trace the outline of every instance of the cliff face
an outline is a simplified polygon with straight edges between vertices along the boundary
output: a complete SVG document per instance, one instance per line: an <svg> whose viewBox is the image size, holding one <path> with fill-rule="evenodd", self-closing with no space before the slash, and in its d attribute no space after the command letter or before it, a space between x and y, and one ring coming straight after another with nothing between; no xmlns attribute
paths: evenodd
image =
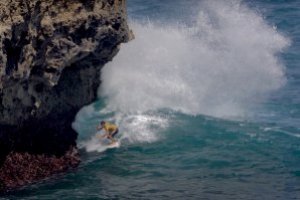
<svg viewBox="0 0 300 200"><path fill-rule="evenodd" d="M33 155L42 154L50 156L55 155L59 157L65 155L69 149L76 146L77 135L70 126L76 114L81 107L92 102L96 97L96 91L100 83L100 70L104 64L111 60L118 51L119 44L129 40L130 34L126 21L126 15L125 0L15 0L11 1L0 0L0 115L0 166L4 164L5 159L10 152L26 152Z"/></svg>

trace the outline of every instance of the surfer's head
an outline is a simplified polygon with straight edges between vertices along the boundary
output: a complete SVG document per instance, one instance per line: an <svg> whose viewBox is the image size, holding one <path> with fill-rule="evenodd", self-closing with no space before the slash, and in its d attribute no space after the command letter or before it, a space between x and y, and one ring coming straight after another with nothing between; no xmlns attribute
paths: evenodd
<svg viewBox="0 0 300 200"><path fill-rule="evenodd" d="M103 125L105 124L105 121L101 121L100 124Z"/></svg>

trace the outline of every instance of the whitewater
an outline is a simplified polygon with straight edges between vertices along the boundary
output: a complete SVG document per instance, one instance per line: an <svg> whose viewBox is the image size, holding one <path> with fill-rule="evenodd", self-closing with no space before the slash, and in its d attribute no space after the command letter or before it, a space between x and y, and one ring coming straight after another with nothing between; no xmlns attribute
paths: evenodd
<svg viewBox="0 0 300 200"><path fill-rule="evenodd" d="M250 104L257 103L273 91L281 87L285 83L284 68L277 56L289 43L288 39L279 34L274 27L267 26L262 17L235 1L222 2L218 1L206 1L200 5L200 10L194 25L190 27L186 27L178 25L157 25L150 22L142 24L132 22L131 26L136 36L135 40L123 46L123 51L110 63L104 68L102 78L103 82L99 96L108 97L108 108L115 111L128 112L155 110L166 108L192 115L204 114L218 117L241 116Z"/></svg>
<svg viewBox="0 0 300 200"><path fill-rule="evenodd" d="M268 98L269 94L281 88L287 80L284 73L285 67L281 62L278 56L290 43L289 39L280 34L275 28L267 24L262 17L250 9L239 1L233 1L203 1L198 5L200 9L192 25L178 24L166 24L161 22L145 20L138 21L133 20L130 25L135 35L135 39L127 44L123 44L119 53L114 60L106 65L102 71L102 84L99 90L99 97L105 101L105 107L100 110L89 108L87 112L111 113L113 115L108 120L118 123L123 131L121 140L125 139L134 142L138 141L151 142L157 140L159 132L170 125L170 115L161 117L163 113L167 111L180 113L194 116L203 115L227 119L250 119L256 117L255 109ZM89 145L95 144L95 136L92 141ZM88 118L82 114L84 119Z"/></svg>
<svg viewBox="0 0 300 200"><path fill-rule="evenodd" d="M135 36L134 40L120 46L120 53L102 69L100 78L102 82L98 92L98 101L81 109L72 126L78 133L78 145L83 160L78 170L20 190L7 196L10 199L20 198L31 199L192 199L300 199L300 193L300 125L300 98L299 94L300 74L300 42L300 4L293 0L288 2L255 0L251 1L229 0L178 0L154 1L128 0L129 24ZM98 142L96 127L103 119L118 125L120 130L117 136L120 146L108 149Z"/></svg>

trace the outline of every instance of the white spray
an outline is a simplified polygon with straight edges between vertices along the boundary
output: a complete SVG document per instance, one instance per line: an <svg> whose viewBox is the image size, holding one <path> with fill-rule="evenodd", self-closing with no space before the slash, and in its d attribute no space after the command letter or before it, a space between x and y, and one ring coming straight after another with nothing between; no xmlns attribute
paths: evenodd
<svg viewBox="0 0 300 200"><path fill-rule="evenodd" d="M263 99L266 95L282 86L285 82L284 69L276 55L288 45L289 41L279 34L258 15L244 6L238 1L205 1L201 6L197 21L194 27L188 28L170 26L166 27L149 24L143 25L136 23L131 24L136 37L133 41L122 46L122 49L115 59L103 69L101 96L108 97L108 105L112 110L126 112L141 112L149 110L156 110L162 108L167 108L189 114L205 114L218 117L235 116L243 114L248 105Z"/></svg>
<svg viewBox="0 0 300 200"><path fill-rule="evenodd" d="M192 115L204 114L219 117L239 117L244 115L252 105L265 100L269 93L280 88L285 82L284 67L278 59L277 54L289 45L289 40L277 32L275 28L268 25L262 17L238 1L224 1L210 0L201 2L198 17L193 27L174 26L170 25L166 26L148 23L144 24L134 22L130 25L135 35L135 39L127 44L122 45L121 50L114 60L106 65L102 72L102 83L99 94L107 99L107 105L106 109L119 114L118 121L129 131L128 125L124 124L131 120L131 124L136 124L135 118L139 120L147 118L146 112L162 109L168 109ZM146 131L146 128L141 131L130 130L140 134ZM151 115L152 121L155 115ZM124 137L131 135L126 133ZM168 123L164 121L164 126ZM143 123L143 127L148 127Z"/></svg>

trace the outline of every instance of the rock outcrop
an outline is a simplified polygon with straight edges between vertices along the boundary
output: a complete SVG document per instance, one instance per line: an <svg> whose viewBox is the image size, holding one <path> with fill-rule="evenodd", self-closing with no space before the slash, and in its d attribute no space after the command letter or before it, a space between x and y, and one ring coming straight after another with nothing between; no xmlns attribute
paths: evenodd
<svg viewBox="0 0 300 200"><path fill-rule="evenodd" d="M125 0L0 0L0 124L0 168L6 161L7 156L12 152L19 153L27 153L31 155L45 155L45 159L52 156L61 157L65 155L68 150L76 147L77 133L71 128L71 124L76 114L81 107L92 102L96 97L96 92L100 82L100 69L118 53L120 43L130 40L130 33L126 21L126 9ZM7 183L2 179L2 185Z"/></svg>
<svg viewBox="0 0 300 200"><path fill-rule="evenodd" d="M28 184L52 175L58 173L64 172L70 169L77 167L80 162L79 155L77 149L73 148L66 152L64 156L59 157L53 156L39 155L35 155L27 153L18 153L12 152L7 156L5 161L0 169L0 178L5 185L2 186L5 188L14 188ZM1 190L1 184L0 187Z"/></svg>

